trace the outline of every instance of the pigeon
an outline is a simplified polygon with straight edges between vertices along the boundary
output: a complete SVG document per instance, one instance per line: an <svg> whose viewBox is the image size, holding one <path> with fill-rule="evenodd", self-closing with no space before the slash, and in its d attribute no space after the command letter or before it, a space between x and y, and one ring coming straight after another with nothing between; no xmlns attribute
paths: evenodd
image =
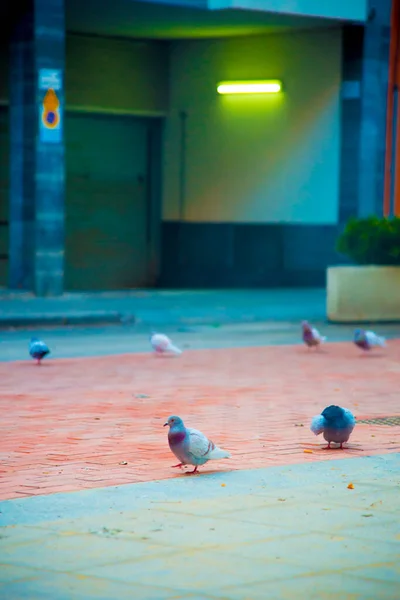
<svg viewBox="0 0 400 600"><path fill-rule="evenodd" d="M302 331L303 329L302 337L304 342L309 348L313 347L318 348L321 343L325 342L327 338L323 336L321 336L317 329L313 327L306 321L302 321Z"/></svg>
<svg viewBox="0 0 400 600"><path fill-rule="evenodd" d="M180 462L172 468L181 468L185 465L191 465L195 466L193 471L188 472L188 474L193 474L197 472L198 466L202 465L211 460L231 458L230 453L218 447L201 432L192 428L186 428L182 420L179 416L170 416L164 426L169 426L168 439L170 449Z"/></svg>
<svg viewBox="0 0 400 600"><path fill-rule="evenodd" d="M31 339L29 347L29 352L32 358L36 360L38 365L40 365L41 361L44 357L50 353L50 350L46 344L42 341L35 337Z"/></svg>
<svg viewBox="0 0 400 600"><path fill-rule="evenodd" d="M356 422L354 415L347 409L334 405L330 405L324 409L320 415L313 417L310 428L315 435L323 434L324 439L328 442L328 447L329 449L332 442L340 444L340 448L342 448L344 442L347 442L355 426Z"/></svg>
<svg viewBox="0 0 400 600"><path fill-rule="evenodd" d="M355 345L362 349L366 351L370 350L374 347L378 346L381 347L385 347L385 338L378 336L372 331L367 331L360 329L356 329L354 333L354 341Z"/></svg>
<svg viewBox="0 0 400 600"><path fill-rule="evenodd" d="M179 355L183 352L172 343L170 339L166 335L157 333L153 331L150 336L150 342L155 352L159 354L168 353L168 352Z"/></svg>

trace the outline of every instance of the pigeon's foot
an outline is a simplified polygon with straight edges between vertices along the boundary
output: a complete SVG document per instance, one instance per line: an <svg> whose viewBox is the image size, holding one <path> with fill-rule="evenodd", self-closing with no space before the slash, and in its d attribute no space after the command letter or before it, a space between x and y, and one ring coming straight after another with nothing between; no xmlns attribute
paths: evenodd
<svg viewBox="0 0 400 600"><path fill-rule="evenodd" d="M37 359L36 365L37 364L39 367L41 363L41 359Z"/></svg>
<svg viewBox="0 0 400 600"><path fill-rule="evenodd" d="M181 468L183 467L183 463L178 463L180 464L174 465L170 468Z"/></svg>
<svg viewBox="0 0 400 600"><path fill-rule="evenodd" d="M186 475L189 475L198 473L198 468L197 465L193 471L190 471L186 472Z"/></svg>
<svg viewBox="0 0 400 600"><path fill-rule="evenodd" d="M327 447L324 449L331 449L331 442L329 442Z"/></svg>

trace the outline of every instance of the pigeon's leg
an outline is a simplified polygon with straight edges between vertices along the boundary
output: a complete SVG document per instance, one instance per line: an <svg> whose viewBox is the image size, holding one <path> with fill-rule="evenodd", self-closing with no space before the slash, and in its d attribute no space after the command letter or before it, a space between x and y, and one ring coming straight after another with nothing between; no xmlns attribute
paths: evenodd
<svg viewBox="0 0 400 600"><path fill-rule="evenodd" d="M39 367L41 363L41 359L39 358L37 358L37 364Z"/></svg>
<svg viewBox="0 0 400 600"><path fill-rule="evenodd" d="M195 466L194 470L192 471L187 472L186 474L188 474L188 475L197 473L198 466Z"/></svg>
<svg viewBox="0 0 400 600"><path fill-rule="evenodd" d="M330 449L331 447L331 442L328 442L328 445L326 449Z"/></svg>
<svg viewBox="0 0 400 600"><path fill-rule="evenodd" d="M170 468L181 468L183 467L183 463L178 463L180 464L174 465Z"/></svg>
<svg viewBox="0 0 400 600"><path fill-rule="evenodd" d="M341 442L340 445L340 449L343 449L343 442Z"/></svg>

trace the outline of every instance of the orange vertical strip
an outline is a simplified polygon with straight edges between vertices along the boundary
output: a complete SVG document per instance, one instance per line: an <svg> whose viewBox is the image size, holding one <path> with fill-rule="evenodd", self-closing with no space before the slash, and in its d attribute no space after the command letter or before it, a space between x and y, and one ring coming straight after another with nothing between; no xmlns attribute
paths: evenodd
<svg viewBox="0 0 400 600"><path fill-rule="evenodd" d="M386 145L385 162L384 185L384 189L383 210L384 216L389 216L390 212L391 188L391 172L393 152L393 129L394 107L394 89L396 77L396 57L398 44L399 16L399 0L392 0L390 39L389 68L388 81L387 109L386 122Z"/></svg>

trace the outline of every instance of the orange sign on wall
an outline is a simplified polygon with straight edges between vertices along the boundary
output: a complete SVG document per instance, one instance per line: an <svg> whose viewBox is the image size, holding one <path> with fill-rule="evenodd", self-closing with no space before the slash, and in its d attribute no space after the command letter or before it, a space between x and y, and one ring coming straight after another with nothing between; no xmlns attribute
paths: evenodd
<svg viewBox="0 0 400 600"><path fill-rule="evenodd" d="M41 142L48 143L58 143L62 141L62 120L60 108L60 101L56 92L62 89L62 80L61 71L48 69L39 69L39 89L44 93L41 97L41 102L39 108L39 137Z"/></svg>

